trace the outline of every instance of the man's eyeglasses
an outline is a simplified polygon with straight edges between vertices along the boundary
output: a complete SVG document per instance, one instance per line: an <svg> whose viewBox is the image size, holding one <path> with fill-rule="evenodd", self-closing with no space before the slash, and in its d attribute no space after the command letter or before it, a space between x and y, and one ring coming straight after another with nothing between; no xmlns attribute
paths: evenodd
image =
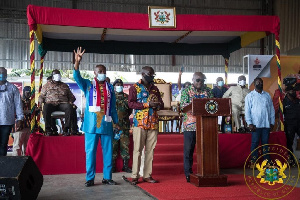
<svg viewBox="0 0 300 200"><path fill-rule="evenodd" d="M206 81L203 79L196 79L196 82L199 82L204 83Z"/></svg>
<svg viewBox="0 0 300 200"><path fill-rule="evenodd" d="M146 76L150 76L155 77L157 75L155 74L151 75L149 74L145 74Z"/></svg>

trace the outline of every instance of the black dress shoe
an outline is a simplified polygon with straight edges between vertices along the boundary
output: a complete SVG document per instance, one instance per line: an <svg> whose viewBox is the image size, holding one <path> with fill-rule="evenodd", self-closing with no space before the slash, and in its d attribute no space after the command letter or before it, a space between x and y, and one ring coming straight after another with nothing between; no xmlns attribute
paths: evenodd
<svg viewBox="0 0 300 200"><path fill-rule="evenodd" d="M52 136L54 134L51 132L46 132L45 135L48 136Z"/></svg>
<svg viewBox="0 0 300 200"><path fill-rule="evenodd" d="M151 177L145 178L143 178L143 181L149 183L157 183L158 181L154 179L150 176Z"/></svg>
<svg viewBox="0 0 300 200"><path fill-rule="evenodd" d="M70 133L68 132L63 132L63 136L70 136Z"/></svg>
<svg viewBox="0 0 300 200"><path fill-rule="evenodd" d="M111 180L106 179L103 179L102 182L103 184L108 185L115 185L118 184L114 181L110 179Z"/></svg>
<svg viewBox="0 0 300 200"><path fill-rule="evenodd" d="M138 184L138 178L132 178L131 184L134 185Z"/></svg>
<svg viewBox="0 0 300 200"><path fill-rule="evenodd" d="M90 180L86 182L85 185L87 187L93 186L94 184L94 180Z"/></svg>
<svg viewBox="0 0 300 200"><path fill-rule="evenodd" d="M186 176L186 181L189 182L190 182L190 176L188 176L190 175Z"/></svg>

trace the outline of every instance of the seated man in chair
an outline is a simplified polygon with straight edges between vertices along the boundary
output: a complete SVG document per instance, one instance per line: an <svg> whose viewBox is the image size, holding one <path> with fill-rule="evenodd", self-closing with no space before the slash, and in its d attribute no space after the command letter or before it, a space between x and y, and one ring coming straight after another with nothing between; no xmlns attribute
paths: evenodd
<svg viewBox="0 0 300 200"><path fill-rule="evenodd" d="M42 103L45 103L43 109L43 115L45 122L45 129L46 135L52 135L55 130L51 125L52 123L51 114L55 111L61 111L65 112L65 126L63 132L64 136L70 135L70 132L77 129L77 127L71 127L71 123L73 117L77 115L74 113L73 104L76 99L72 93L69 87L66 83L61 82L61 75L59 70L56 69L52 71L52 81L47 82L43 87L40 95L38 100L39 104L39 108L41 108Z"/></svg>

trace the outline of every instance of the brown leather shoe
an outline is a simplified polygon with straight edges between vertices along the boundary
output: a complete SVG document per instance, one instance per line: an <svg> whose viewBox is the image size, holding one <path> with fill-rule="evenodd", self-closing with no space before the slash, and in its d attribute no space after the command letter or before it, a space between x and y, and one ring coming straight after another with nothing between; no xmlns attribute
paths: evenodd
<svg viewBox="0 0 300 200"><path fill-rule="evenodd" d="M151 177L145 178L143 178L143 181L149 183L157 183L158 181L154 179L150 176Z"/></svg>
<svg viewBox="0 0 300 200"><path fill-rule="evenodd" d="M132 178L131 184L134 185L138 184L138 178Z"/></svg>

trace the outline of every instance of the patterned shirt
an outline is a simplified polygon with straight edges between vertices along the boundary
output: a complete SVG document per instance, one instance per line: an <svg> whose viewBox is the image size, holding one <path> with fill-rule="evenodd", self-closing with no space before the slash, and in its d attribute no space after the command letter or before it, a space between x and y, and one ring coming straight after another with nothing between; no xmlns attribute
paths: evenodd
<svg viewBox="0 0 300 200"><path fill-rule="evenodd" d="M6 84L0 85L0 109L1 107L0 116L0 125L11 125L15 124L15 116L17 116L17 120L23 120L24 117L23 112L23 108L20 94L18 88L14 85L8 82L4 83Z"/></svg>
<svg viewBox="0 0 300 200"><path fill-rule="evenodd" d="M104 110L104 86L105 82L104 84L98 84L99 86L100 94L101 98L100 105L101 111L97 112L96 111L97 121L96 119L97 123L97 128L100 128L103 116L105 115Z"/></svg>
<svg viewBox="0 0 300 200"><path fill-rule="evenodd" d="M126 93L122 92L123 93L116 93L116 108L118 113L119 125L123 130L126 129L130 129L130 123L129 116L131 115L132 111L133 110L129 108L128 103L128 96Z"/></svg>
<svg viewBox="0 0 300 200"><path fill-rule="evenodd" d="M153 84L150 84L149 88L146 88L139 80L139 82L130 87L129 93L128 102L130 108L135 109L134 113L133 124L134 122L134 127L138 127L142 128L146 130L153 130L158 129L158 117L157 110L153 110L155 109L149 107L149 103L152 99L152 101L160 102L160 109L163 109L164 105L159 91L157 87Z"/></svg>
<svg viewBox="0 0 300 200"><path fill-rule="evenodd" d="M190 85L190 86L183 90L181 94L180 104L181 108L183 108L189 104L191 103L193 98L212 98L213 96L213 95L210 88L206 87L197 92L196 88L192 85ZM196 117L194 116L190 113L183 113L183 130L186 131L196 131Z"/></svg>
<svg viewBox="0 0 300 200"><path fill-rule="evenodd" d="M30 128L30 124L31 118L30 120L31 114L31 104L30 99L22 98L23 107L24 117L24 128Z"/></svg>
<svg viewBox="0 0 300 200"><path fill-rule="evenodd" d="M61 82L55 83L52 80L44 85L41 91L41 93L39 97L39 103L43 103L41 102L56 104L70 102L74 103L76 99L75 97L71 91L69 87L66 83Z"/></svg>

